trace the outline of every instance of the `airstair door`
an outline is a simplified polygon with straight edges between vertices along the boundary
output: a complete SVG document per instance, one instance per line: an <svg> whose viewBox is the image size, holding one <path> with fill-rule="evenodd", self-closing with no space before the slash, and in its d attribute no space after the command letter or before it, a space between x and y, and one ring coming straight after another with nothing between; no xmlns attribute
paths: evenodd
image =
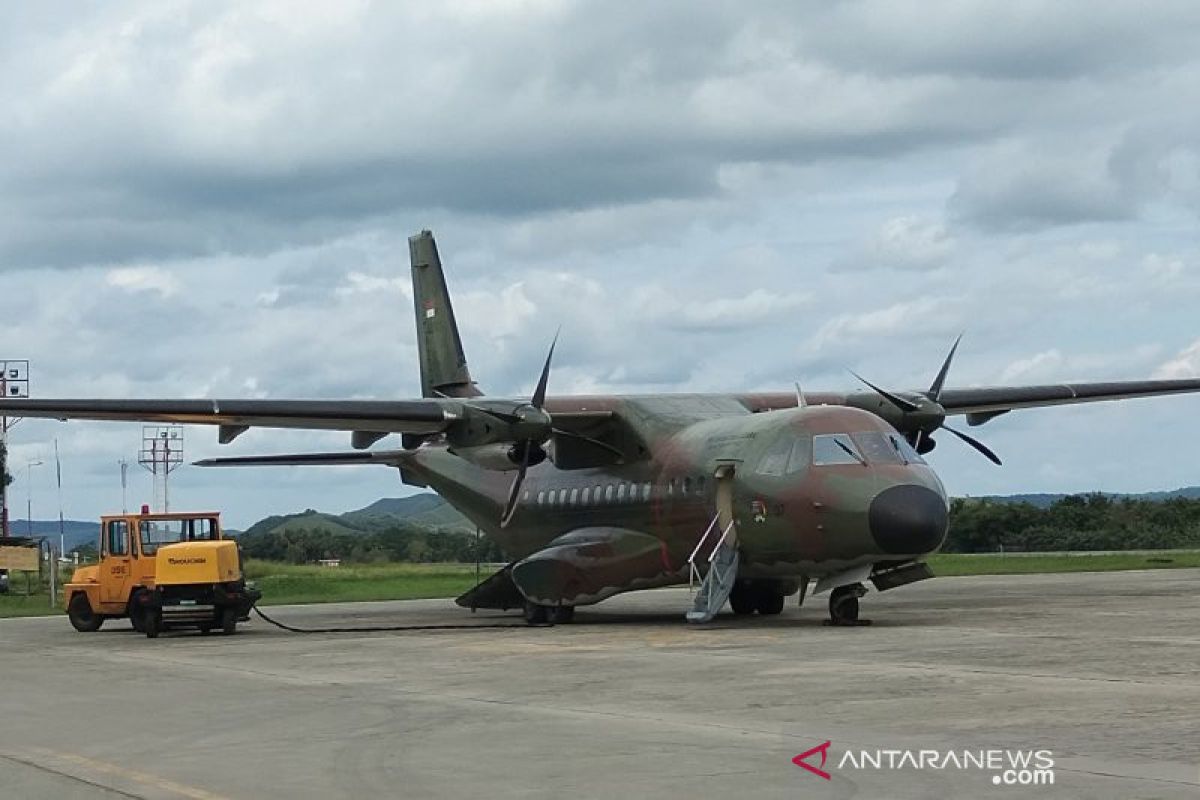
<svg viewBox="0 0 1200 800"><path fill-rule="evenodd" d="M723 465L716 470L716 512L704 534L689 558L689 567L693 579L703 573L703 578L693 603L693 608L685 615L688 622L699 623L711 621L725 604L736 580L738 564L737 531L733 511L733 491L734 465Z"/></svg>

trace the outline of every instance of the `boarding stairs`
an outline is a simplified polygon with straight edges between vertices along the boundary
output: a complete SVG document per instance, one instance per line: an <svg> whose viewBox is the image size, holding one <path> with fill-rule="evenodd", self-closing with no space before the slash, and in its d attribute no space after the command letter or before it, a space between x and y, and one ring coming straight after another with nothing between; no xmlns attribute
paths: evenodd
<svg viewBox="0 0 1200 800"><path fill-rule="evenodd" d="M733 519L721 528L722 513L717 512L689 557L689 589L695 591L695 586L699 582L699 590L694 595L693 608L686 613L686 620L691 623L705 623L711 621L725 604L736 580L739 558ZM715 543L709 546L710 541L719 530L720 534ZM706 575L701 573L701 566L707 566Z"/></svg>

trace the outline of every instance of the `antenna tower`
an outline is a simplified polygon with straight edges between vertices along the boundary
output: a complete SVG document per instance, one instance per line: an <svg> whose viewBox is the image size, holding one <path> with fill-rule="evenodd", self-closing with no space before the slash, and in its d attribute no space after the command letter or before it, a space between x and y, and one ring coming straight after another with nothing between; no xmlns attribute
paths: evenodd
<svg viewBox="0 0 1200 800"><path fill-rule="evenodd" d="M182 426L176 425L143 426L142 446L139 452L138 463L153 475L155 511L169 512L169 491L168 482L169 474L182 465L184 441Z"/></svg>

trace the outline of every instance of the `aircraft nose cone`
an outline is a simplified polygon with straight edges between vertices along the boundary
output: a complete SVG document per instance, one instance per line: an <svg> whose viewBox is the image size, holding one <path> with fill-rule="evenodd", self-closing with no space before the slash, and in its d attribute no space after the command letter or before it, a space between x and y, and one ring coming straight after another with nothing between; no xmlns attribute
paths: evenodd
<svg viewBox="0 0 1200 800"><path fill-rule="evenodd" d="M871 501L868 511L868 517L871 534L884 552L898 554L913 554L930 552L940 545L945 536L948 525L948 512L943 498L936 492L923 486L913 485L898 485L884 490Z"/></svg>

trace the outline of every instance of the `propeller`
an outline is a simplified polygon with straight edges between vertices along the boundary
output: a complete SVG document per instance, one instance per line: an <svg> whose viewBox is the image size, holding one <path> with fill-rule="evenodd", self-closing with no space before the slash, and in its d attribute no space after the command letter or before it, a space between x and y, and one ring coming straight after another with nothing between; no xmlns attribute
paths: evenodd
<svg viewBox="0 0 1200 800"><path fill-rule="evenodd" d="M512 423L540 430L542 434L525 438L514 445L520 452L520 460L518 470L511 485L508 497L501 516L501 527L507 527L515 511L520 490L535 452L539 463L546 457L543 443L553 430L551 417L543 410L553 356L559 335L557 331L551 344L538 381L529 405L518 410L517 414L507 415ZM536 414L526 413L530 411L537 412Z"/></svg>
<svg viewBox="0 0 1200 800"><path fill-rule="evenodd" d="M1002 465L1000 458L989 448L978 440L945 424L946 411L940 402L944 384L953 360L962 338L961 333L955 341L928 390L915 402L884 390L851 371L861 381L902 412L905 422L912 427L905 435L912 446L920 453L927 453L936 445L930 434L940 429L946 430L970 446L997 465Z"/></svg>
<svg viewBox="0 0 1200 800"><path fill-rule="evenodd" d="M604 442L588 436L554 426L552 417L544 408L552 361L559 334L557 331L550 347L535 389L529 403L510 412L502 411L478 405L469 405L472 409L489 415L508 424L515 435L510 457L519 466L513 479L501 517L501 527L507 527L515 513L520 492L529 467L544 461L547 455L544 445L552 435L570 438L588 443L613 454L621 461L625 458L622 451Z"/></svg>

